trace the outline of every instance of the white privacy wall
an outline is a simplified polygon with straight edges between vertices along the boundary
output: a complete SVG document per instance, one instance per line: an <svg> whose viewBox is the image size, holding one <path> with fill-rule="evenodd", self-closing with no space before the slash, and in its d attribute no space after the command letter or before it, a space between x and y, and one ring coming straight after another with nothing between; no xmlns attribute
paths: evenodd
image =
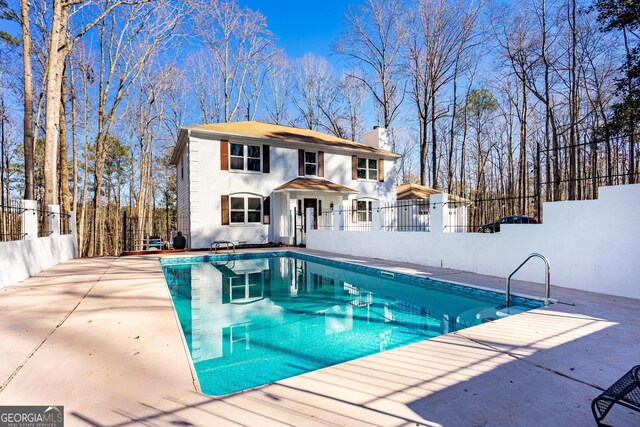
<svg viewBox="0 0 640 427"><path fill-rule="evenodd" d="M307 247L318 250L456 269L483 274L505 277L530 253L539 252L550 260L552 285L640 299L640 214L640 184L600 188L598 200L582 201L550 202L544 204L544 223L539 225L519 224L501 225L501 232L496 234L464 233L446 233L433 222L443 215L431 214L431 232L342 231L310 230L307 237ZM543 283L544 279L544 266L541 260L533 259L513 278ZM441 209L442 204L435 203L436 210ZM543 296L543 285L539 293Z"/></svg>
<svg viewBox="0 0 640 427"><path fill-rule="evenodd" d="M70 234L15 241L0 242L0 288L14 284L61 262L77 258L76 235Z"/></svg>

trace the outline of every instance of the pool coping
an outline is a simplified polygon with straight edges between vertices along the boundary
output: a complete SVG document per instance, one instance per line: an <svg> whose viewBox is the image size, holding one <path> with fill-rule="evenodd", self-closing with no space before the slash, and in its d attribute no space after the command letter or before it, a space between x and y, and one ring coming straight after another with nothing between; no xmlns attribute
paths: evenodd
<svg viewBox="0 0 640 427"><path fill-rule="evenodd" d="M140 423L173 425L177 422L194 425L459 425L482 424L525 425L533 418L541 425L592 423L588 402L637 362L637 349L627 344L638 337L640 300L552 287L560 303L335 366L221 398L210 398L194 391L188 359L157 255L107 259L85 259L66 262L2 292L0 339L3 349L16 350L5 358L4 387L0 392L0 404L64 404L68 425L126 426ZM441 281L441 277L467 280L469 273L444 269L333 254L337 260L348 258L373 265L423 271ZM613 411L606 422L629 425L638 422L636 415ZM473 274L474 283L502 288L501 279ZM517 281L514 286L534 293L541 291L540 285ZM464 411L451 410L450 401L464 406Z"/></svg>
<svg viewBox="0 0 640 427"><path fill-rule="evenodd" d="M345 266L353 266L357 270L361 270L367 274L371 274L373 270L378 271L381 273L387 272L392 274L401 276L404 282L413 282L412 278L420 279L426 281L454 285L457 287L469 288L504 297L507 292L496 288L436 277L428 277L424 275L405 273L396 269L390 268L383 268L364 266L353 262L349 262L293 250L287 249L283 250L273 250L262 252L248 252L224 254L214 254L210 253L205 255L191 256L184 254L181 256L173 256L169 254L160 257L159 260L161 266L181 263L179 262L169 262L169 260L188 260L184 263L208 262L208 259L214 258L219 259L253 259L258 257L252 255L279 256L289 256L294 255L298 257L302 260L322 260L319 262L328 265L332 265L323 261L328 261ZM555 304L559 300L552 298L548 299L540 296L518 292L510 292L511 297L514 302L524 299L541 302L545 305ZM239 257L251 255L245 258L239 258Z"/></svg>

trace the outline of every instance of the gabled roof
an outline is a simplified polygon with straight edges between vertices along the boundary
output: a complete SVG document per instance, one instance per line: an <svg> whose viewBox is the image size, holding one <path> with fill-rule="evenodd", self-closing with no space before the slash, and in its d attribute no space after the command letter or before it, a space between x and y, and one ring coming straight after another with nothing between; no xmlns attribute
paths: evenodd
<svg viewBox="0 0 640 427"><path fill-rule="evenodd" d="M400 157L398 155L389 151L354 142L331 135L316 131L281 125L277 125L255 121L246 121L242 122L237 122L206 124L185 126L181 129L208 131L212 133L254 137L286 141L297 142L315 143L323 145L335 147L356 149L373 153L378 153L395 157Z"/></svg>
<svg viewBox="0 0 640 427"><path fill-rule="evenodd" d="M358 191L332 182L327 180L316 178L296 178L274 189L274 192L283 191L320 191L327 192L350 193L358 193Z"/></svg>
<svg viewBox="0 0 640 427"><path fill-rule="evenodd" d="M403 184L397 187L397 200L417 199L421 199L428 200L432 194L438 194L442 193L442 191L428 187L423 186L416 184ZM452 201L468 201L467 199L457 196L448 193L448 199Z"/></svg>

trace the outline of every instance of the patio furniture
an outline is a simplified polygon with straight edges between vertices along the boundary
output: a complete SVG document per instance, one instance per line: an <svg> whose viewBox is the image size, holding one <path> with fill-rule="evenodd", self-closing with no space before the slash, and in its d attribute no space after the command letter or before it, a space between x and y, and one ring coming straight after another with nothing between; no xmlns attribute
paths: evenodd
<svg viewBox="0 0 640 427"><path fill-rule="evenodd" d="M592 410L596 421L599 426L603 425L602 421L615 403L619 404L623 406L640 412L640 365L636 365L629 371L605 391L592 401Z"/></svg>
<svg viewBox="0 0 640 427"><path fill-rule="evenodd" d="M224 240L219 240L221 241L213 241L210 247L210 252L212 252L217 253L218 248L224 247L228 252L231 248L235 254L235 245L233 242Z"/></svg>
<svg viewBox="0 0 640 427"><path fill-rule="evenodd" d="M164 242L160 236L149 236L146 238L142 239L141 243L142 249L146 251L153 250L163 250L167 248L166 242Z"/></svg>

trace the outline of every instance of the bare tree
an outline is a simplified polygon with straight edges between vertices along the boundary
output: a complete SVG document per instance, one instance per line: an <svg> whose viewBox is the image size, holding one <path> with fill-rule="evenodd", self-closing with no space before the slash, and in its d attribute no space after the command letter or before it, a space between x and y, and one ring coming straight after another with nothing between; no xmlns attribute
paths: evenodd
<svg viewBox="0 0 640 427"><path fill-rule="evenodd" d="M438 178L438 149L437 120L446 113L442 108L438 109L438 97L449 83L456 80L464 54L472 45L471 40L476 29L476 20L481 8L472 4L465 6L464 2L452 2L444 0L421 0L415 13L411 18L411 27L419 30L407 33L406 42L409 53L406 67L411 83L411 89L420 125L420 175L422 184L426 184L426 168L428 145L430 141L431 163L431 183L433 187L439 187ZM427 125L430 127L431 134L428 138ZM454 85L454 96L458 86Z"/></svg>
<svg viewBox="0 0 640 427"><path fill-rule="evenodd" d="M390 128L394 119L397 115L403 99L403 84L401 80L401 59L403 46L402 42L404 33L403 20L404 11L401 0L365 0L363 4L356 7L351 7L345 16L345 28L340 38L332 47L332 52L343 56L356 68L361 68L364 73L351 73L352 77L360 80L367 88L382 113L382 125L386 128Z"/></svg>
<svg viewBox="0 0 640 427"><path fill-rule="evenodd" d="M24 108L24 145L25 189L24 196L26 200L34 200L34 141L33 128L34 124L33 111L33 82L31 58L32 51L31 33L29 11L29 0L20 0L21 16L22 38L23 62L24 96L23 102Z"/></svg>
<svg viewBox="0 0 640 427"><path fill-rule="evenodd" d="M273 123L281 125L290 123L289 104L291 100L293 89L293 84L292 65L288 58L281 52L274 59L273 71L270 76L269 83L269 100L266 105L267 115L269 121Z"/></svg>
<svg viewBox="0 0 640 427"><path fill-rule="evenodd" d="M107 0L102 11L90 22L82 26L79 32L72 37L68 34L69 28L69 18L72 13L76 13L91 3L82 0L72 1L54 0L51 15L51 21L48 33L49 37L49 45L46 72L46 103L45 126L44 167L44 198L45 204L57 204L58 199L57 182L57 170L58 146L62 77L67 55L71 52L74 44L86 33L100 22L117 7L130 1L125 0Z"/></svg>
<svg viewBox="0 0 640 427"><path fill-rule="evenodd" d="M93 216L93 228L89 242L89 256L96 254L102 255L103 247L100 243L96 246L97 231L102 230L101 197L103 175L107 153L107 143L115 122L116 114L120 105L148 62L151 56L158 53L160 49L167 46L167 42L174 36L173 31L181 21L182 9L170 2L159 1L147 4L134 4L121 7L100 23L100 43L102 47L100 58L98 113L98 125L95 148Z"/></svg>
<svg viewBox="0 0 640 427"><path fill-rule="evenodd" d="M352 76L359 72L358 71L347 71L342 75L340 87L345 100L346 117L348 121L348 133L346 138L355 141L359 141L362 134L363 120L363 108L366 98L366 87L362 82L362 78L356 78Z"/></svg>
<svg viewBox="0 0 640 427"><path fill-rule="evenodd" d="M297 120L303 126L309 129L318 130L320 126L321 116L322 112L321 107L324 101L330 93L335 87L335 80L329 63L323 58L319 58L314 55L309 53L297 61L294 68L294 95L292 99L292 103L298 114Z"/></svg>
<svg viewBox="0 0 640 427"><path fill-rule="evenodd" d="M187 61L188 66L191 71L191 86L199 114L202 123L219 122L223 120L223 107L224 103L222 85L220 81L218 64L208 55L198 52L190 56Z"/></svg>
<svg viewBox="0 0 640 427"><path fill-rule="evenodd" d="M273 36L267 28L265 16L248 8L241 9L236 0L211 0L198 5L199 12L197 18L204 42L213 55L219 73L218 77L221 81L223 100L223 117L225 122L233 121L237 114L244 100L246 104L245 92L250 91L254 96L256 90L262 90L261 78L256 78L260 73L261 67L268 66L274 54L274 47ZM252 75L256 84L251 85Z"/></svg>

